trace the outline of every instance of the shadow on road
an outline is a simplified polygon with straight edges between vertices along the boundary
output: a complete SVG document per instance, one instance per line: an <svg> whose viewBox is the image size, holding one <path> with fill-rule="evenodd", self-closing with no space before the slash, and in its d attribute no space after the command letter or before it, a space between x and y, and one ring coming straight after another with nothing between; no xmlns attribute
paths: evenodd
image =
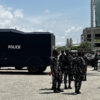
<svg viewBox="0 0 100 100"><path fill-rule="evenodd" d="M32 74L34 73L24 72L23 70L17 71L19 70L15 71L17 70L8 70L10 71L6 70L0 70L0 75L49 75L49 72L38 73Z"/></svg>
<svg viewBox="0 0 100 100"><path fill-rule="evenodd" d="M74 91L73 93L63 93L61 94L68 95L76 95Z"/></svg>
<svg viewBox="0 0 100 100"><path fill-rule="evenodd" d="M15 69L7 68L9 69L0 69L0 71L3 70L17 70ZM23 70L28 70L26 69L20 69Z"/></svg>
<svg viewBox="0 0 100 100"><path fill-rule="evenodd" d="M98 88L99 90L100 88L100 87Z"/></svg>
<svg viewBox="0 0 100 100"><path fill-rule="evenodd" d="M42 92L39 94L53 94L54 93L52 89L52 92ZM42 90L40 91L47 90L51 90L51 88L44 88L39 90Z"/></svg>
<svg viewBox="0 0 100 100"><path fill-rule="evenodd" d="M45 88L43 89L39 89L42 90L51 90L51 88Z"/></svg>
<svg viewBox="0 0 100 100"><path fill-rule="evenodd" d="M41 92L43 93L38 93L41 94L54 94L54 92ZM61 94L68 95L77 95L74 93L63 93Z"/></svg>
<svg viewBox="0 0 100 100"><path fill-rule="evenodd" d="M41 92L43 93L38 93L41 94L54 94L54 92Z"/></svg>

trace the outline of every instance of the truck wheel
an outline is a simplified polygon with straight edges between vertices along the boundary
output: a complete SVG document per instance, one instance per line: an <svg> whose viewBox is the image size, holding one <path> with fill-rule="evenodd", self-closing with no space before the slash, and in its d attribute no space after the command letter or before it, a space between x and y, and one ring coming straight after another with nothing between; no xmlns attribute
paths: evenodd
<svg viewBox="0 0 100 100"><path fill-rule="evenodd" d="M15 69L18 70L22 70L24 68L20 66L15 66Z"/></svg>
<svg viewBox="0 0 100 100"><path fill-rule="evenodd" d="M35 73L40 73L44 71L41 71L46 69L42 69L42 70L40 69L44 67L40 66L43 64L43 60L39 57L32 57L28 62L28 68L27 68L29 72L34 74Z"/></svg>
<svg viewBox="0 0 100 100"><path fill-rule="evenodd" d="M40 68L39 73L43 73L46 69L48 67L42 67L44 68Z"/></svg>
<svg viewBox="0 0 100 100"><path fill-rule="evenodd" d="M28 69L29 72L35 74L33 73L38 73L39 72L39 68L38 68L34 66L29 66Z"/></svg>

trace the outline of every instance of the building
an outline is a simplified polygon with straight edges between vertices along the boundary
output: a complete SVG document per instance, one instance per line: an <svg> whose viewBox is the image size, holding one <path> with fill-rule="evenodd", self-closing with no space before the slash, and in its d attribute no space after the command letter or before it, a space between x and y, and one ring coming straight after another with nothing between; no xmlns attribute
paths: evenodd
<svg viewBox="0 0 100 100"><path fill-rule="evenodd" d="M72 42L72 38L68 38L66 42L68 42L66 44L68 49L69 48L71 47L73 43Z"/></svg>
<svg viewBox="0 0 100 100"><path fill-rule="evenodd" d="M93 27L93 40L94 46L94 50L100 50L100 27ZM86 41L91 43L91 27L87 27L89 28L85 28L83 31L83 34L81 36L81 42L82 42Z"/></svg>
<svg viewBox="0 0 100 100"><path fill-rule="evenodd" d="M100 0L93 0L94 5L93 6L93 10L95 11L92 11L96 13L94 13L95 19L95 23L96 27L100 27Z"/></svg>

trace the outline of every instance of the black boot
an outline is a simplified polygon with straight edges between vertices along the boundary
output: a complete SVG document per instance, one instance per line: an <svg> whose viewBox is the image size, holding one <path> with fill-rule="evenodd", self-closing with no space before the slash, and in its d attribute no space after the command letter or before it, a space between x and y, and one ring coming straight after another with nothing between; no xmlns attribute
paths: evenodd
<svg viewBox="0 0 100 100"><path fill-rule="evenodd" d="M64 91L60 89L61 85L61 83L58 83L58 88L56 89L60 92L64 92Z"/></svg>
<svg viewBox="0 0 100 100"><path fill-rule="evenodd" d="M52 86L51 90L54 90L54 87Z"/></svg>
<svg viewBox="0 0 100 100"><path fill-rule="evenodd" d="M55 87L54 92L55 93L60 93Z"/></svg>
<svg viewBox="0 0 100 100"><path fill-rule="evenodd" d="M77 90L75 90L76 95L77 94Z"/></svg>
<svg viewBox="0 0 100 100"><path fill-rule="evenodd" d="M75 93L78 94L78 90L76 89L75 88Z"/></svg>
<svg viewBox="0 0 100 100"><path fill-rule="evenodd" d="M72 89L71 84L71 79L70 77L68 89Z"/></svg>
<svg viewBox="0 0 100 100"><path fill-rule="evenodd" d="M80 93L79 89L76 88L75 91L76 94L81 94L81 91Z"/></svg>
<svg viewBox="0 0 100 100"><path fill-rule="evenodd" d="M60 92L65 92L59 88L57 90Z"/></svg>
<svg viewBox="0 0 100 100"><path fill-rule="evenodd" d="M72 87L70 86L68 86L68 89L72 89Z"/></svg>
<svg viewBox="0 0 100 100"><path fill-rule="evenodd" d="M64 89L68 89L66 83Z"/></svg>
<svg viewBox="0 0 100 100"><path fill-rule="evenodd" d="M78 89L77 94L81 94L81 93Z"/></svg>

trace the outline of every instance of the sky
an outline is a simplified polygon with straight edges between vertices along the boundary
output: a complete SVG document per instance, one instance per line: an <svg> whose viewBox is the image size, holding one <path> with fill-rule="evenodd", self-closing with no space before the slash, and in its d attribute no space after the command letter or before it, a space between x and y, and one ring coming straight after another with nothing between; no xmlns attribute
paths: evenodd
<svg viewBox="0 0 100 100"><path fill-rule="evenodd" d="M50 32L54 33L56 37L56 45L58 46L62 46L66 45L66 40L67 38L71 38L73 39L73 43L80 43L81 36L82 32L85 27L90 27L90 0L0 0L0 28L12 28L17 29L21 31L28 32L38 31L47 32L47 31Z"/></svg>

